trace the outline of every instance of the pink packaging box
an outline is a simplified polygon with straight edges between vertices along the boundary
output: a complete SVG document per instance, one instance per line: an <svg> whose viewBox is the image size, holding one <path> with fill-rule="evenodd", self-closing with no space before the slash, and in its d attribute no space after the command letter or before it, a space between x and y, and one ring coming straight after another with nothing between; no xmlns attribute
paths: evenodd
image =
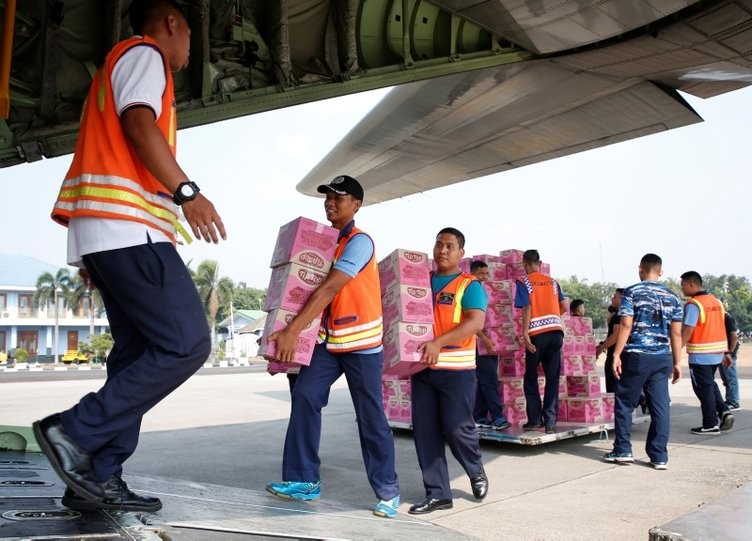
<svg viewBox="0 0 752 541"><path fill-rule="evenodd" d="M591 374L589 375L576 375L566 376L567 382L567 392L570 397L597 397L601 396L601 389L600 376L596 374Z"/></svg>
<svg viewBox="0 0 752 541"><path fill-rule="evenodd" d="M524 398L523 377L502 377L500 380L500 389L502 402L509 402L520 398Z"/></svg>
<svg viewBox="0 0 752 541"><path fill-rule="evenodd" d="M581 356L577 355L569 355L567 354L562 356L561 375L568 376L579 375L583 373L582 364L582 360Z"/></svg>
<svg viewBox="0 0 752 541"><path fill-rule="evenodd" d="M499 377L520 377L524 376L525 370L525 361L524 357L499 357Z"/></svg>
<svg viewBox="0 0 752 541"><path fill-rule="evenodd" d="M604 393L601 398L602 398L602 402L603 418L605 422L610 422L614 421L614 415L615 397L614 393Z"/></svg>
<svg viewBox="0 0 752 541"><path fill-rule="evenodd" d="M560 398L558 402L557 419L558 422L564 422L568 421L567 408L567 401Z"/></svg>
<svg viewBox="0 0 752 541"><path fill-rule="evenodd" d="M472 260L472 258L462 258L459 263L459 266L461 271L469 274L470 272L470 268ZM432 270L437 270L434 266L432 261L430 261Z"/></svg>
<svg viewBox="0 0 752 541"><path fill-rule="evenodd" d="M575 337L572 335L565 335L563 338L562 355L568 356L569 355L580 355L579 351L577 351L575 343Z"/></svg>
<svg viewBox="0 0 752 541"><path fill-rule="evenodd" d="M484 329L484 333L487 335L491 342L493 347L493 351L488 351L482 341L478 340L476 342L479 354L484 355L500 354L505 356L520 349L520 344L513 327L496 327L494 328Z"/></svg>
<svg viewBox="0 0 752 541"><path fill-rule="evenodd" d="M564 329L565 333L574 336L582 336L591 335L593 332L592 323L592 319L588 317L573 317L565 313L562 317L562 321L564 325Z"/></svg>
<svg viewBox="0 0 752 541"><path fill-rule="evenodd" d="M543 262L541 262L540 267L540 272L548 276L551 276L551 268L550 264Z"/></svg>
<svg viewBox="0 0 752 541"><path fill-rule="evenodd" d="M430 272L429 259L427 254L421 252L397 249L380 261L378 265L379 269L381 289L382 295L391 287L397 284L424 287L430 288Z"/></svg>
<svg viewBox="0 0 752 541"><path fill-rule="evenodd" d="M291 373L296 374L300 372L301 365L297 363L285 363L277 361L272 361L268 361L267 371L273 375L281 373Z"/></svg>
<svg viewBox="0 0 752 541"><path fill-rule="evenodd" d="M266 338L273 333L285 328L296 314L290 311L281 309L276 309L268 313L259 348L259 355L269 360L275 360L276 346L274 342L268 343ZM303 365L309 365L317 339L320 322L319 317L313 321L299 334L297 347L294 362Z"/></svg>
<svg viewBox="0 0 752 541"><path fill-rule="evenodd" d="M471 261L480 261L484 262L488 264L493 263L501 263L500 256L496 255L488 254L479 254L481 255L476 255L471 258Z"/></svg>
<svg viewBox="0 0 752 541"><path fill-rule="evenodd" d="M561 376L560 374L559 381L559 391L558 396L561 397L559 398L568 396L567 376Z"/></svg>
<svg viewBox="0 0 752 541"><path fill-rule="evenodd" d="M522 250L510 249L500 251L499 257L501 262L507 264L521 264L523 260L523 256L524 252Z"/></svg>
<svg viewBox="0 0 752 541"><path fill-rule="evenodd" d="M568 398L561 400L566 402L567 406L567 420L570 422L591 423L603 421L602 402L601 396L596 398Z"/></svg>
<svg viewBox="0 0 752 541"><path fill-rule="evenodd" d="M516 286L514 280L503 279L501 280L496 280L483 282L483 286L487 294L489 304L494 304L501 303L509 306L510 315L515 294Z"/></svg>
<svg viewBox="0 0 752 541"><path fill-rule="evenodd" d="M522 263L506 264L507 274L507 279L515 279L525 274L525 270Z"/></svg>
<svg viewBox="0 0 752 541"><path fill-rule="evenodd" d="M512 426L520 426L527 422L526 407L526 402L524 398L518 398L518 399L502 402L504 414L508 422L510 422Z"/></svg>
<svg viewBox="0 0 752 541"><path fill-rule="evenodd" d="M421 355L417 350L418 345L434 339L432 325L411 323L397 322L385 330L383 339L384 355L384 374L405 377L425 369L427 365L419 363Z"/></svg>
<svg viewBox="0 0 752 541"><path fill-rule="evenodd" d="M433 312L433 299L430 287L407 286L395 284L386 291L382 297L382 303L383 317L385 325L390 325L396 322L423 323L432 325L434 321Z"/></svg>
<svg viewBox="0 0 752 541"><path fill-rule="evenodd" d="M391 384L392 392L387 394L387 381L383 381L384 387L383 404L387 419L398 422L411 423L411 387L410 380L401 379L403 380L394 380Z"/></svg>
<svg viewBox="0 0 752 541"><path fill-rule="evenodd" d="M262 309L267 312L279 308L297 313L303 307L311 293L326 280L327 273L311 269L295 263L291 263L273 269L271 276L266 298Z"/></svg>
<svg viewBox="0 0 752 541"><path fill-rule="evenodd" d="M595 355L582 355L582 369L584 374L592 373L596 372L596 361L597 359Z"/></svg>
<svg viewBox="0 0 752 541"><path fill-rule="evenodd" d="M270 266L274 268L289 263L296 263L319 271L328 272L332 263L339 233L337 229L317 222L308 218L300 217L280 227Z"/></svg>
<svg viewBox="0 0 752 541"><path fill-rule="evenodd" d="M488 262L489 279L495 281L501 281L507 279L507 273L506 264L499 262Z"/></svg>
<svg viewBox="0 0 752 541"><path fill-rule="evenodd" d="M585 344L582 353L584 355L595 355L596 351L596 340L594 335L590 334L585 336Z"/></svg>

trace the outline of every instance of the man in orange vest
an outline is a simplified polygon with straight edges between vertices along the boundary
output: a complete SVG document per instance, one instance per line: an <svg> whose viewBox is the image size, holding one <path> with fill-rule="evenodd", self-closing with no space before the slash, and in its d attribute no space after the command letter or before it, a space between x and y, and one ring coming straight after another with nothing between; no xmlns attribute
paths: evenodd
<svg viewBox="0 0 752 541"><path fill-rule="evenodd" d="M130 491L122 477L122 464L136 449L143 415L198 370L211 352L210 335L202 303L191 277L175 247L177 230L186 233L178 223L178 205L196 237L217 243L219 237L226 238L224 227L213 206L183 172L175 159L176 123L172 72L186 68L189 56L190 28L179 4L172 0L136 0L129 11L135 36L116 44L95 76L86 101L74 156L51 215L54 220L68 227L68 264L83 267L82 276L100 290L115 344L107 360L107 380L99 391L85 395L73 408L33 423L34 434L52 466L68 487L61 503L77 510L157 511L162 505L158 498L142 496Z"/></svg>
<svg viewBox="0 0 752 541"><path fill-rule="evenodd" d="M567 309L566 300L559 284L552 278L540 272L540 257L537 250L528 250L523 253L523 264L526 274L517 280L514 306L522 309L522 323L524 343L526 350L526 363L524 379L524 391L526 400L527 422L522 427L527 430L545 427L545 433L555 434L558 414L559 381L561 365L561 350L563 343L563 328L561 317ZM545 377L544 397L542 403L538 387L538 364L542 364Z"/></svg>
<svg viewBox="0 0 752 541"><path fill-rule="evenodd" d="M488 489L488 480L482 464L477 430L473 417L477 379L475 370L476 334L484 328L487 293L475 277L460 271L459 262L464 255L465 236L457 229L449 227L441 230L437 235L433 250L434 262L437 270L431 274L431 285L434 298L434 339L417 346L422 355L420 362L429 366L411 377L411 389L413 436L426 495L425 499L409 508L409 514L424 514L453 507L452 496L445 453L446 443L469 477L473 494L478 502L486 496Z"/></svg>
<svg viewBox="0 0 752 541"><path fill-rule="evenodd" d="M730 359L725 323L725 310L720 300L703 289L702 277L695 271L688 271L681 275L681 287L684 295L690 297L685 305L682 329L682 345L686 347L689 357L689 366L693 390L700 401L702 414L702 426L690 429L692 433L706 435L717 435L732 428L735 420L726 405L714 378L717 369L726 358Z"/></svg>
<svg viewBox="0 0 752 541"><path fill-rule="evenodd" d="M373 511L374 515L389 518L396 517L399 504L399 492L393 437L382 405L383 329L379 276L373 240L355 226L354 215L361 207L364 197L363 188L355 178L341 174L329 184L318 186L318 192L326 194L324 206L327 219L340 233L331 271L286 328L269 336L267 341L276 342L277 359L283 362L293 362L299 334L317 317L322 316L319 343L315 348L310 365L301 367L292 392L292 409L285 441L282 472L284 481L269 483L265 490L282 498L303 501L319 500L321 485L319 450L322 423L321 410L327 403L331 386L344 372L355 408L364 462L371 487L379 500Z"/></svg>

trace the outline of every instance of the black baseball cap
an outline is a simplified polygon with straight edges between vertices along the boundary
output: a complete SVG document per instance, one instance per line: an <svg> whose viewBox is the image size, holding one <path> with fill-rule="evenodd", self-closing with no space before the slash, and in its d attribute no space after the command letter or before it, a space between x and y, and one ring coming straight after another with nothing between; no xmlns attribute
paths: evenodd
<svg viewBox="0 0 752 541"><path fill-rule="evenodd" d="M364 198L364 190L357 180L347 175L341 175L336 177L328 184L318 186L317 191L320 193L332 192L341 195L349 194L362 202Z"/></svg>

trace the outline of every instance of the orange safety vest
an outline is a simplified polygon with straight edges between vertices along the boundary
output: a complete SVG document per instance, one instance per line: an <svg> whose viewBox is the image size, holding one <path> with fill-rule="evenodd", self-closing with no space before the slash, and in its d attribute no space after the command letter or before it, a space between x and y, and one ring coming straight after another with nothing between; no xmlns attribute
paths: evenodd
<svg viewBox="0 0 752 541"><path fill-rule="evenodd" d="M461 323L466 318L462 309L462 299L466 290L470 283L478 280L472 275L462 272L434 295L434 336L440 336L450 331ZM428 366L433 369L467 370L476 368L476 335L473 333L460 342L442 347L439 353L436 364Z"/></svg>
<svg viewBox="0 0 752 541"><path fill-rule="evenodd" d="M710 293L701 293L692 297L686 304L693 303L698 307L700 313L698 323L694 328L686 346L687 352L696 354L723 353L728 350L728 345L725 326L725 311L721 302Z"/></svg>
<svg viewBox="0 0 752 541"><path fill-rule="evenodd" d="M327 350L333 353L353 352L377 347L382 344L383 330L382 309L378 268L375 252L364 268L336 294L325 313L319 333L319 342L326 342ZM350 239L358 233L365 234L353 225L352 231L340 240L334 254L334 263L338 260Z"/></svg>
<svg viewBox="0 0 752 541"><path fill-rule="evenodd" d="M538 272L533 272L517 278L518 283L528 291L531 305L531 319L529 325L528 334L532 336L556 330L563 332L559 299L558 283L550 277Z"/></svg>
<svg viewBox="0 0 752 541"><path fill-rule="evenodd" d="M161 53L155 40L147 36L134 36L119 43L108 53L104 64L94 76L84 107L81 126L72 163L63 183L52 212L52 219L67 227L70 218L93 217L129 220L142 223L159 230L173 239L177 230L190 242L190 238L178 221L177 208L166 188L146 168L133 152L125 137L115 105L111 81L112 70L125 52L136 46L151 46ZM176 110L172 75L165 59L166 88L162 98L162 112L156 122L174 156L176 149Z"/></svg>

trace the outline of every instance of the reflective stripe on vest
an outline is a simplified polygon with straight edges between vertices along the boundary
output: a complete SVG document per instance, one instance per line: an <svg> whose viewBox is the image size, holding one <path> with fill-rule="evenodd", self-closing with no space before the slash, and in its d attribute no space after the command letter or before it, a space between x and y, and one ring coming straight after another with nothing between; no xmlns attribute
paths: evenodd
<svg viewBox="0 0 752 541"><path fill-rule="evenodd" d="M434 336L441 336L461 323L464 319L462 308L462 299L467 288L472 281L477 280L473 276L465 273L461 273L434 296ZM442 347L437 357L437 363L428 366L432 369L443 369L456 370L473 369L476 365L476 336L473 334L459 343ZM438 299L442 293L454 293L452 306L438 305Z"/></svg>
<svg viewBox="0 0 752 541"><path fill-rule="evenodd" d="M189 245L192 241L191 237L179 222L176 213L164 205L173 203L166 197L145 192L134 182L120 177L93 175L82 175L81 177L64 180L55 209L66 210L73 216L80 209L87 211L84 215L118 218L127 216L131 219L152 226L171 237L176 229Z"/></svg>
<svg viewBox="0 0 752 541"><path fill-rule="evenodd" d="M687 304L692 303L698 307L699 313L698 323L695 327L687 343L686 348L688 353L701 354L724 353L727 349L728 345L725 327L725 311L721 302L711 294L704 293L692 297Z"/></svg>

